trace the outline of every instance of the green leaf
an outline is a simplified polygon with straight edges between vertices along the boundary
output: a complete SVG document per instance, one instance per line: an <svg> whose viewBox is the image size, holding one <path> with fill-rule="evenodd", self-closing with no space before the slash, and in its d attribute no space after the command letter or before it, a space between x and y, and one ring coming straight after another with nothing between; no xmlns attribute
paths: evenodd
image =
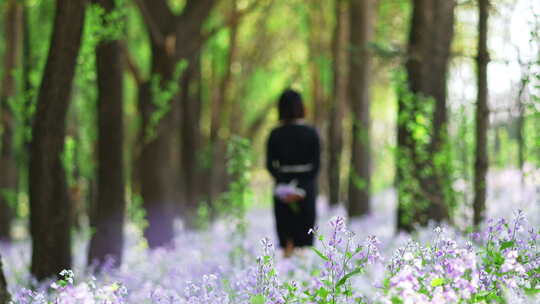
<svg viewBox="0 0 540 304"><path fill-rule="evenodd" d="M329 291L323 287L322 287L318 289L316 293L317 295L318 296L323 299L326 299L327 295L328 297Z"/></svg>
<svg viewBox="0 0 540 304"><path fill-rule="evenodd" d="M500 248L501 251L515 246L515 241L504 241L506 242L502 242Z"/></svg>
<svg viewBox="0 0 540 304"><path fill-rule="evenodd" d="M341 279L340 279L336 285L336 288L339 287L345 283L352 277L356 275L361 273L363 270L363 268L359 267L348 273Z"/></svg>
<svg viewBox="0 0 540 304"><path fill-rule="evenodd" d="M328 260L330 259L321 252L317 249L313 247L312 246L312 250L322 259L326 261L330 261Z"/></svg>
<svg viewBox="0 0 540 304"><path fill-rule="evenodd" d="M529 296L534 296L540 294L540 288L524 288L525 294Z"/></svg>
<svg viewBox="0 0 540 304"><path fill-rule="evenodd" d="M250 303L253 304L265 304L266 300L264 295L258 294L260 295L255 295L250 298Z"/></svg>
<svg viewBox="0 0 540 304"><path fill-rule="evenodd" d="M503 298L502 298L494 292L490 292L486 297L486 300L490 301L488 302L493 302L504 303L504 302Z"/></svg>
<svg viewBox="0 0 540 304"><path fill-rule="evenodd" d="M493 259L494 257L494 263L499 266L503 264L505 260L505 259L502 255L502 254L498 252L494 255Z"/></svg>
<svg viewBox="0 0 540 304"><path fill-rule="evenodd" d="M441 286L445 284L445 279L443 278L436 278L431 281L431 285L432 287L436 287Z"/></svg>
<svg viewBox="0 0 540 304"><path fill-rule="evenodd" d="M390 287L390 278L385 278L383 282L383 286L385 289L389 289Z"/></svg>

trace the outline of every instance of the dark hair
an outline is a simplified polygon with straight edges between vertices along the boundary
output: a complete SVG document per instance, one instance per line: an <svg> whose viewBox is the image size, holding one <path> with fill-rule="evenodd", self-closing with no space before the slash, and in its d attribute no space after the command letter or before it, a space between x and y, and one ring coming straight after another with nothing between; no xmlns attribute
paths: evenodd
<svg viewBox="0 0 540 304"><path fill-rule="evenodd" d="M279 99L278 109L279 113L279 121L289 122L293 120L298 119L304 118L305 112L302 97L297 91L290 89L286 89L281 95Z"/></svg>

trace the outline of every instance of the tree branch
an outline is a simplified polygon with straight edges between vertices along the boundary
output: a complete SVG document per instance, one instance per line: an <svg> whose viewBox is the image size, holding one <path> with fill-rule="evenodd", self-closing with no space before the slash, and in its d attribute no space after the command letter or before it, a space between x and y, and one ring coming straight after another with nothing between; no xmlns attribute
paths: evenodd
<svg viewBox="0 0 540 304"><path fill-rule="evenodd" d="M207 32L203 34L203 40L202 38L203 43L215 35L220 31L226 28L230 27L236 23L240 23L243 18L250 14L257 9L260 5L262 1L258 0L254 0L248 7L237 11L229 15L225 23L221 25L215 27L211 29ZM269 5L273 3L273 0L271 0Z"/></svg>
<svg viewBox="0 0 540 304"><path fill-rule="evenodd" d="M145 3L141 0L134 0L135 4L137 5L144 20L148 28L153 41L157 44L161 45L165 45L165 38L158 24L152 15Z"/></svg>
<svg viewBox="0 0 540 304"><path fill-rule="evenodd" d="M261 129L265 122L268 117L268 114L272 109L275 105L273 102L268 102L262 110L260 110L256 117L250 124L248 129L247 138L251 140L252 141L261 130Z"/></svg>
<svg viewBox="0 0 540 304"><path fill-rule="evenodd" d="M129 70L137 84L139 87L144 81L144 77L143 79L142 73L140 69L136 64L130 52L125 41L121 43L121 48L125 58L128 70Z"/></svg>

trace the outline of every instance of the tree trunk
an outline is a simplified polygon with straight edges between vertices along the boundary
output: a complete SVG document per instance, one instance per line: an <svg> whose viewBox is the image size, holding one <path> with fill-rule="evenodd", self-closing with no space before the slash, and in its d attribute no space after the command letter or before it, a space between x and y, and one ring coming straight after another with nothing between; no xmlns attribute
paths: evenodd
<svg viewBox="0 0 540 304"><path fill-rule="evenodd" d="M235 19L231 25L229 39L229 46L226 71L219 84L219 89L216 91L217 95L214 100L211 111L211 119L210 142L212 153L212 161L210 171L210 188L209 192L211 201L218 199L219 195L226 190L228 177L226 163L226 152L227 148L225 139L221 136L227 128L232 126L231 122L233 115L233 106L235 102L232 100L231 91L234 78L232 71L232 66L238 54L238 34L239 20ZM236 2L233 2L232 10L232 14L236 14Z"/></svg>
<svg viewBox="0 0 540 304"><path fill-rule="evenodd" d="M143 105L141 112L143 116L143 146L141 156L140 178L141 184L141 194L143 198L143 205L146 210L149 225L145 232L145 236L151 248L155 248L169 245L174 236L173 225L174 215L174 171L171 166L172 158L172 146L177 128L174 124L174 118L170 110L162 117L157 125L152 125L152 115L159 110L153 101ZM159 75L161 79L160 88L172 81L174 65L163 48L153 43L152 47L153 53L152 57L153 75ZM178 102L177 95L167 102L171 108L173 103ZM153 100L159 98L151 88L149 94Z"/></svg>
<svg viewBox="0 0 540 304"><path fill-rule="evenodd" d="M243 126L243 120L245 116L242 112L242 106L239 98L233 98L231 92L229 92L228 101L229 105L228 114L228 120L229 136L234 135L241 135ZM232 50L229 65L230 74L233 81L236 79L234 73L233 68L237 60L239 47L239 39L240 21L237 17L230 27L230 37L229 44ZM232 14L237 16L238 12L238 7L237 0L232 0Z"/></svg>
<svg viewBox="0 0 540 304"><path fill-rule="evenodd" d="M370 78L372 55L368 45L373 37L376 11L376 0L352 0L350 10L350 44L351 52L350 63L349 84L352 113L352 136L351 167L349 177L349 187L348 210L350 217L356 217L368 214L370 210L371 167L370 138L370 104L371 100L370 87Z"/></svg>
<svg viewBox="0 0 540 304"><path fill-rule="evenodd" d="M23 61L22 65L23 77L23 83L22 88L26 95L32 90L31 76L34 66L32 49L31 44L32 39L30 25L30 20L28 3L23 2L23 10L22 14L23 22L23 40L22 45ZM30 96L25 96L24 101L25 108L23 125L21 127L25 128L25 130L31 130L33 121L31 113L33 99ZM24 147L24 167L27 171L30 155L30 143L31 139L29 136L25 136L23 143Z"/></svg>
<svg viewBox="0 0 540 304"><path fill-rule="evenodd" d="M348 70L349 60L348 53L349 31L349 17L348 2L341 0L337 0L335 4L335 15L337 24L335 28L333 42L334 54L334 97L330 105L328 137L328 171L329 201L331 205L337 205L340 201L340 197L341 157L343 145L343 116L345 105L348 100Z"/></svg>
<svg viewBox="0 0 540 304"><path fill-rule="evenodd" d="M56 275L61 270L71 268L70 211L70 204L67 191L66 178L61 158L64 146L66 116L69 104L72 85L78 55L81 43L81 38L84 21L85 1L81 0L56 0L56 13L51 44L41 86L38 95L31 146L30 169L30 229L33 241L31 273L39 280Z"/></svg>
<svg viewBox="0 0 540 304"><path fill-rule="evenodd" d="M327 120L329 107L330 93L327 87L329 87L328 67L327 63L331 60L332 54L331 37L319 29L328 28L327 13L325 3L330 2L323 0L312 0L308 5L308 25L309 31L308 35L309 59L308 67L310 71L311 83L310 90L311 94L313 123L321 136L321 142L328 142L326 137L329 133ZM327 196L329 190L328 163L328 150L325 144L321 152L320 177L317 181L318 182L319 194Z"/></svg>
<svg viewBox="0 0 540 304"><path fill-rule="evenodd" d="M489 54L487 42L488 36L489 0L478 0L479 10L478 41L477 72L478 90L476 116L476 152L474 182L474 191L475 195L473 204L474 214L474 226L480 225L483 220L485 215L486 185L486 178L488 167L487 136L487 132L489 125L488 88L487 72L489 61Z"/></svg>
<svg viewBox="0 0 540 304"><path fill-rule="evenodd" d="M190 60L190 65L184 75L182 87L182 112L181 129L182 133L181 148L184 197L185 201L182 210L184 221L189 227L193 227L199 201L202 199L201 194L201 169L199 165L198 153L200 152L201 144L201 132L200 125L202 106L200 60L198 55Z"/></svg>
<svg viewBox="0 0 540 304"><path fill-rule="evenodd" d="M525 119L525 107L522 102L521 98L521 92L520 95L518 108L517 127L517 132L516 137L518 148L518 169L523 172L525 161L525 139L524 135Z"/></svg>
<svg viewBox="0 0 540 304"><path fill-rule="evenodd" d="M449 209L453 203L454 197L447 189L452 187L451 183L452 169L451 160L447 158L448 140L447 86L447 77L454 31L455 8L456 4L455 0L438 0L435 5L435 9L433 17L433 26L432 41L439 41L439 43L432 43L432 61L431 69L428 68L427 82L431 81L426 96L432 96L435 100L435 109L433 115L433 134L429 151L434 174L426 178L425 182L431 202L426 211L427 218L440 222L450 218ZM444 159L442 163L437 160Z"/></svg>
<svg viewBox="0 0 540 304"><path fill-rule="evenodd" d="M122 260L124 219L126 202L125 197L123 143L123 64L121 44L119 40L101 42L96 49L96 55L98 87L98 144L97 205L93 226L95 231L90 242L88 262L92 263L96 262L100 265L106 262L108 258L112 258L117 266L121 265ZM116 7L114 0L100 0L96 2L103 7L107 13L113 12Z"/></svg>
<svg viewBox="0 0 540 304"><path fill-rule="evenodd" d="M525 116L525 108L524 95L526 90L529 83L530 71L527 71L522 77L519 90L518 92L517 101L518 115L516 123L517 124L516 137L518 148L518 167L520 171L523 171L525 162L526 152L525 136L524 131L526 121ZM522 182L524 181L522 177ZM524 174L521 175L524 177Z"/></svg>
<svg viewBox="0 0 540 304"><path fill-rule="evenodd" d="M322 59L319 57L315 57L316 55L312 54L310 60L311 61L310 65L312 81L311 82L311 93L313 101L313 122L316 128L320 130L324 130L324 124L325 120L323 115L325 114L325 105L324 94L322 80L320 63L318 62ZM315 47L312 44L311 48ZM316 52L312 51L314 53Z"/></svg>
<svg viewBox="0 0 540 304"><path fill-rule="evenodd" d="M0 304L8 304L10 301L10 296L7 289L7 284L3 271L3 265L2 258L0 255Z"/></svg>
<svg viewBox="0 0 540 304"><path fill-rule="evenodd" d="M323 3L325 1L317 0L313 0L309 5L308 19L309 21L308 25L310 30L308 43L309 47L309 57L310 61L309 66L311 74L311 96L313 104L313 124L321 131L325 129L326 113L326 99L324 87L325 83L324 82L322 70L324 67L324 61L327 57L327 45L329 44L326 40L321 29L327 27L325 18L326 14Z"/></svg>
<svg viewBox="0 0 540 304"><path fill-rule="evenodd" d="M22 30L22 8L21 4L14 0L8 0L7 4L5 22L5 43L6 49L4 53L4 75L2 80L0 96L0 128L1 132L0 149L0 178L0 240L10 240L10 229L12 217L12 209L9 203L13 203L16 197L17 185L17 166L14 152L13 141L15 125L14 117L10 103L16 92L16 79L14 75L21 62Z"/></svg>
<svg viewBox="0 0 540 304"><path fill-rule="evenodd" d="M188 1L182 13L178 16L174 15L166 0L137 0L141 13L145 19L148 30L150 34L152 49L152 76L159 80L160 89L173 94L163 101L163 94L150 90L150 103L142 104L140 110L143 117L143 133L144 138L139 167L140 173L141 191L149 225L144 233L151 248L170 245L174 235L173 225L176 188L181 187L174 168L171 164L175 158L173 145L180 133L178 129L180 123L176 122L170 110L179 99L179 92L171 92L168 88L171 83L178 83L182 79L175 79L175 69L180 59L188 60L199 53L203 42L201 32L204 22L217 1L211 0ZM162 116L154 127L155 113L162 112ZM148 137L148 131L152 131L152 136ZM164 110L162 103L166 103ZM160 109L155 105L160 104Z"/></svg>
<svg viewBox="0 0 540 304"><path fill-rule="evenodd" d="M447 128L446 83L451 44L454 31L454 10L456 4L454 0L414 0L411 29L409 36L409 48L406 66L407 72L407 89L400 89L398 112L398 147L397 162L398 214L397 219L398 229L411 231L415 223L427 224L429 220L443 221L449 218L449 206L453 199L449 190L451 163L444 154L447 148ZM418 140L413 134L415 128L423 128L430 138L425 145L424 139ZM423 116L429 121L429 125L410 126L411 123L417 123L419 116Z"/></svg>

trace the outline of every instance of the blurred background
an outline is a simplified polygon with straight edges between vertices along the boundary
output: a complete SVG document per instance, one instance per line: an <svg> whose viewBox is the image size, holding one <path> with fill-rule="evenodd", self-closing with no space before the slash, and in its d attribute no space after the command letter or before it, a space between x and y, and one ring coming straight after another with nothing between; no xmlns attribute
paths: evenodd
<svg viewBox="0 0 540 304"><path fill-rule="evenodd" d="M398 196L397 227L406 230L430 220L457 222L465 229L481 222L484 216L486 173L512 169L525 182L540 184L536 173L540 160L540 2L532 0L453 1L363 0L92 0L1 0L0 5L0 27L1 85L0 238L7 241L32 238L34 258L32 272L39 278L53 274L70 263L70 231L92 228L91 259L121 252L123 222L135 223L146 235L150 247L164 246L172 240L174 219L181 219L186 228L197 229L224 213L244 212L254 206L270 206L272 183L264 168L265 143L270 130L278 124L276 104L280 92L290 87L302 92L308 112L308 122L316 126L323 140L323 165L320 177L321 200L345 207L352 218L370 214L372 197L394 187Z"/></svg>

